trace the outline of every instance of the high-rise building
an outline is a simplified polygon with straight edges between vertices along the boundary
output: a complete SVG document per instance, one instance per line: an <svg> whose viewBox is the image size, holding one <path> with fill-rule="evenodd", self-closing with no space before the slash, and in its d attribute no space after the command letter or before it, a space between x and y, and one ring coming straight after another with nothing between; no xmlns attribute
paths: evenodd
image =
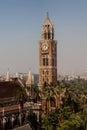
<svg viewBox="0 0 87 130"><path fill-rule="evenodd" d="M50 84L52 82L56 82L57 80L57 42L58 41L54 40L54 27L50 20L48 13L47 13L45 22L44 23L42 26L42 37L39 43L39 86L42 86L45 82Z"/></svg>

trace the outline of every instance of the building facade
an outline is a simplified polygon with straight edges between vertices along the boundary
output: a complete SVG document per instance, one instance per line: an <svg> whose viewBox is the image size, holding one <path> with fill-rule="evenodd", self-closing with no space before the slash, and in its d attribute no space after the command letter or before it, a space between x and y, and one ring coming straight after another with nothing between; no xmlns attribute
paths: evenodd
<svg viewBox="0 0 87 130"><path fill-rule="evenodd" d="M39 86L43 86L44 83L48 83L50 84L52 82L56 82L57 80L57 42L58 41L54 40L54 27L50 20L48 13L47 14L46 19L43 25L42 26L42 37L39 43Z"/></svg>
<svg viewBox="0 0 87 130"><path fill-rule="evenodd" d="M0 82L0 130L11 130L17 126L17 127L26 124L26 120L29 112L32 108L33 114L34 112L37 118L38 123L39 122L41 121L41 117L42 111L41 103L34 103L30 101L28 102L27 100L27 102L24 100L20 100L22 99L21 94L24 98L25 95L27 99L28 94L27 96L24 93L26 92L26 86L23 86L19 79L15 79L12 81L4 81ZM24 91L25 89L25 92Z"/></svg>

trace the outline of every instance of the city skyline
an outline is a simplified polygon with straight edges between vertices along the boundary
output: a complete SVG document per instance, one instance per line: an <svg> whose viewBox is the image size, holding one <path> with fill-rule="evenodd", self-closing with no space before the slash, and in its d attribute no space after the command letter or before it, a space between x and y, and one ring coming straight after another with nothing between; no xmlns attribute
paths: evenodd
<svg viewBox="0 0 87 130"><path fill-rule="evenodd" d="M38 2L33 1L35 0L30 1L26 0L26 1L22 0L16 1L18 0L7 0L9 1L3 0L5 1L0 1L0 46L1 44L0 51L0 74L3 73L7 72L8 67L11 73L20 72L28 72L30 68L32 73L38 73L39 59L38 60L39 53L38 55L39 48L38 44L40 39L41 39L41 27L46 17L46 13L48 10L50 19L54 25L55 33L55 38L58 42L58 74L69 74L73 72L77 73L81 73L87 70L87 62L86 58L87 52L87 37L86 39L87 31L87 18L86 14L87 10L87 1L85 0L79 0L75 1L75 0L70 1L68 0L64 1L56 0L54 1L50 0L46 1L42 1L38 0Z"/></svg>

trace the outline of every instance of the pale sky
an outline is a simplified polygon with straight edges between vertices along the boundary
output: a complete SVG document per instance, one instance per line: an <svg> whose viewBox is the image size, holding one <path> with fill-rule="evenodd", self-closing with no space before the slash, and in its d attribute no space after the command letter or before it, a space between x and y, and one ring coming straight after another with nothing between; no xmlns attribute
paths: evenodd
<svg viewBox="0 0 87 130"><path fill-rule="evenodd" d="M8 67L11 73L20 72L24 72L26 73L30 69L32 73L38 73L39 63L38 54L39 46L38 48L38 43L41 38L41 25L43 24L46 17L46 12L48 11L51 22L54 24L55 34L55 40L58 40L58 73L61 74L81 73L87 70L87 17L87 0L0 0L0 74L5 73L6 73L8 69Z"/></svg>

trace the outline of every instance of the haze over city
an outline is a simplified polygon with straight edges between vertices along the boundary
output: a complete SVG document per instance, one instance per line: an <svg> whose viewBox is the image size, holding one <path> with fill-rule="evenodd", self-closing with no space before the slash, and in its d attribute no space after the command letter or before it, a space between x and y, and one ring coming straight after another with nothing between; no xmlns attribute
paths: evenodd
<svg viewBox="0 0 87 130"><path fill-rule="evenodd" d="M0 51L0 74L7 72L7 71L9 67L10 72L13 73L18 71L19 72L26 72L30 69L32 73L38 73L39 60L38 59L38 43L41 38L41 27L46 17L46 13L48 10L50 19L54 25L55 33L55 39L58 40L58 73L67 74L74 73L79 74L87 70L87 62L86 58L87 52L87 1L85 0L71 0L73 1L67 0L54 0L56 1L50 0L43 0L45 1L37 0L39 1L31 0L33 1L25 0L6 0L2 1L0 0L0 46L1 44Z"/></svg>

